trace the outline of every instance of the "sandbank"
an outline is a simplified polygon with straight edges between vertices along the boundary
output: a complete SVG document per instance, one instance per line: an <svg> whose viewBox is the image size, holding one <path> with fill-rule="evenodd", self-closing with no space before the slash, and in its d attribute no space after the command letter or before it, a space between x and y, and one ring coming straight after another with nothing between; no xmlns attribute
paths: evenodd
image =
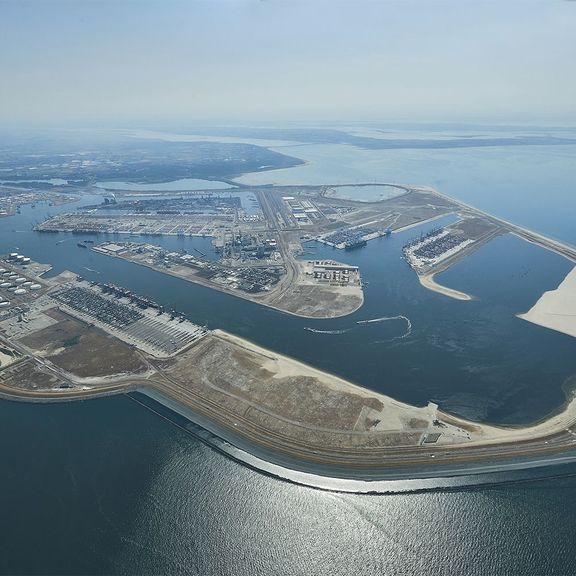
<svg viewBox="0 0 576 576"><path fill-rule="evenodd" d="M527 312L518 316L523 319L533 323L571 336L576 337L576 266L568 274L556 290L545 292L531 309Z"/></svg>
<svg viewBox="0 0 576 576"><path fill-rule="evenodd" d="M465 301L473 300L473 297L463 292L438 284L434 279L434 273L430 274L418 275L421 285L428 289L455 299Z"/></svg>

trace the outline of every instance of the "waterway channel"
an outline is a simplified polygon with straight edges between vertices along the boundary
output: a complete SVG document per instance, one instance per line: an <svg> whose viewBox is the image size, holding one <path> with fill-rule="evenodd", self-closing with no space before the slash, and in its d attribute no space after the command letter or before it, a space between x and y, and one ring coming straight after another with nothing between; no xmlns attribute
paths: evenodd
<svg viewBox="0 0 576 576"><path fill-rule="evenodd" d="M325 575L406 573L479 574L573 574L573 543L576 532L576 506L568 496L576 490L572 466L549 471L562 477L523 484L442 492L378 497L327 493L278 481L231 461L169 422L122 396L60 405L36 405L0 401L0 449L3 473L0 477L1 573L116 574L160 574L236 575L301 574ZM546 289L554 288L570 268L568 261L511 237L501 237L438 278L449 286L471 292L477 300L462 303L425 290L398 254L403 243L419 231L413 230L369 243L366 248L347 253L311 243L304 257L339 258L361 266L366 284L366 305L350 317L328 321L312 321L290 316L77 247L78 236L33 233L32 225L50 213L75 208L38 205L0 223L0 244L4 253L14 249L54 266L53 274L68 268L88 278L118 283L185 312L194 321L230 331L403 400L420 404L431 400L466 417L503 422L525 422L543 416L563 400L562 383L575 369L574 340L517 319ZM170 249L211 250L210 239L167 237L153 239ZM356 321L386 317L392 319L362 325Z"/></svg>
<svg viewBox="0 0 576 576"><path fill-rule="evenodd" d="M424 230L451 221L452 217L371 242L360 250L342 251L309 242L303 258L335 258L360 266L365 287L365 305L354 314L335 320L312 320L285 314L117 259L77 247L79 236L70 234L42 234L31 231L32 222L47 209L39 204L36 208L26 207L10 221L17 233L4 230L0 239L6 251L17 250L41 262L53 263L53 274L67 268L91 280L114 282L185 313L193 322L228 331L401 400L421 406L433 400L444 409L472 419L503 423L525 423L542 417L563 403L562 385L576 371L575 346L573 338L531 324L514 316L527 310L544 291L555 288L571 268L571 262L512 236L500 237L438 278L452 287L469 291L476 298L470 302L457 301L423 288L414 273L401 258L401 245ZM154 237L154 241L171 249L197 250L213 255L210 238ZM72 206L50 207L50 212L69 210ZM104 240L104 236L81 235L96 242ZM128 239L125 235L111 235L107 238ZM95 198L87 198L82 202L93 203Z"/></svg>

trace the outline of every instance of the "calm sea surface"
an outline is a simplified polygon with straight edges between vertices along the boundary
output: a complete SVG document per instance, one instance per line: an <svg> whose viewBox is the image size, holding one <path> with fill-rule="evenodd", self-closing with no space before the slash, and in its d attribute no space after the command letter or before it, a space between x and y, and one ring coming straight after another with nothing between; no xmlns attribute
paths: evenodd
<svg viewBox="0 0 576 576"><path fill-rule="evenodd" d="M230 460L125 397L61 405L36 405L0 402L0 446L2 455L0 535L2 539L0 571L5 574L189 574L201 576L272 575L331 576L401 574L486 575L574 575L574 540L576 536L576 477L465 491L385 496L365 496L328 493L272 479Z"/></svg>
<svg viewBox="0 0 576 576"><path fill-rule="evenodd" d="M61 405L32 405L0 401L0 443L3 463L0 478L0 573L241 574L571 574L575 574L573 544L576 537L576 481L572 476L517 485L449 492L385 496L336 495L293 485L256 473L220 455L176 427L124 397ZM541 417L561 404L565 381L576 371L575 340L532 325L514 316L528 309L544 290L554 289L572 267L567 261L508 235L497 239L438 278L447 285L476 295L473 302L457 302L423 289L400 257L401 245L421 230L413 230L372 242L365 249L343 253L310 242L307 257L337 257L361 266L367 283L365 307L349 317L328 321L310 321L289 316L76 247L78 237L70 235L39 235L30 231L31 223L63 209L38 205L0 223L2 253L16 249L37 260L55 264L54 273L68 268L91 279L116 282L180 310L199 323L220 327L400 399L419 404L432 400L466 417L499 422L523 423ZM173 238L155 239L167 247L210 251L210 240ZM559 236L571 226L568 212L558 224ZM367 319L382 319L369 325L355 323Z"/></svg>
<svg viewBox="0 0 576 576"><path fill-rule="evenodd" d="M274 150L304 159L308 163L293 168L247 174L237 180L242 183L265 184L269 183L288 184L343 184L379 182L434 186L443 192L508 220L576 244L576 228L567 216L576 214L576 146L532 146L432 149L366 150L346 145L281 146Z"/></svg>

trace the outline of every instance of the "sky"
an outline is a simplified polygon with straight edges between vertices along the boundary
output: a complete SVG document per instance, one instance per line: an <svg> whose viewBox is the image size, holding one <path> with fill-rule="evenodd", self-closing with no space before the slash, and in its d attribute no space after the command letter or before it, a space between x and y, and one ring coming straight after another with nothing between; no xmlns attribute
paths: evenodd
<svg viewBox="0 0 576 576"><path fill-rule="evenodd" d="M0 124L60 124L90 122L170 121L233 122L470 121L576 121L576 2L564 0L0 0Z"/></svg>

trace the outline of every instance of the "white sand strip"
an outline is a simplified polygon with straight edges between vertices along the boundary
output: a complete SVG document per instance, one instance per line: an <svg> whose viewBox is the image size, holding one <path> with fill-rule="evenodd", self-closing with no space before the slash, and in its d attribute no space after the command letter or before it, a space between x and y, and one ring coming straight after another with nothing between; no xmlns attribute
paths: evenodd
<svg viewBox="0 0 576 576"><path fill-rule="evenodd" d="M423 275L418 275L419 280L422 286L428 289L455 299L460 300L468 301L473 299L473 297L463 292L438 284L434 279L434 274L427 274Z"/></svg>
<svg viewBox="0 0 576 576"><path fill-rule="evenodd" d="M574 267L565 278L556 290L545 292L531 309L527 313L518 315L521 318L538 325L542 326L576 337L576 267Z"/></svg>

